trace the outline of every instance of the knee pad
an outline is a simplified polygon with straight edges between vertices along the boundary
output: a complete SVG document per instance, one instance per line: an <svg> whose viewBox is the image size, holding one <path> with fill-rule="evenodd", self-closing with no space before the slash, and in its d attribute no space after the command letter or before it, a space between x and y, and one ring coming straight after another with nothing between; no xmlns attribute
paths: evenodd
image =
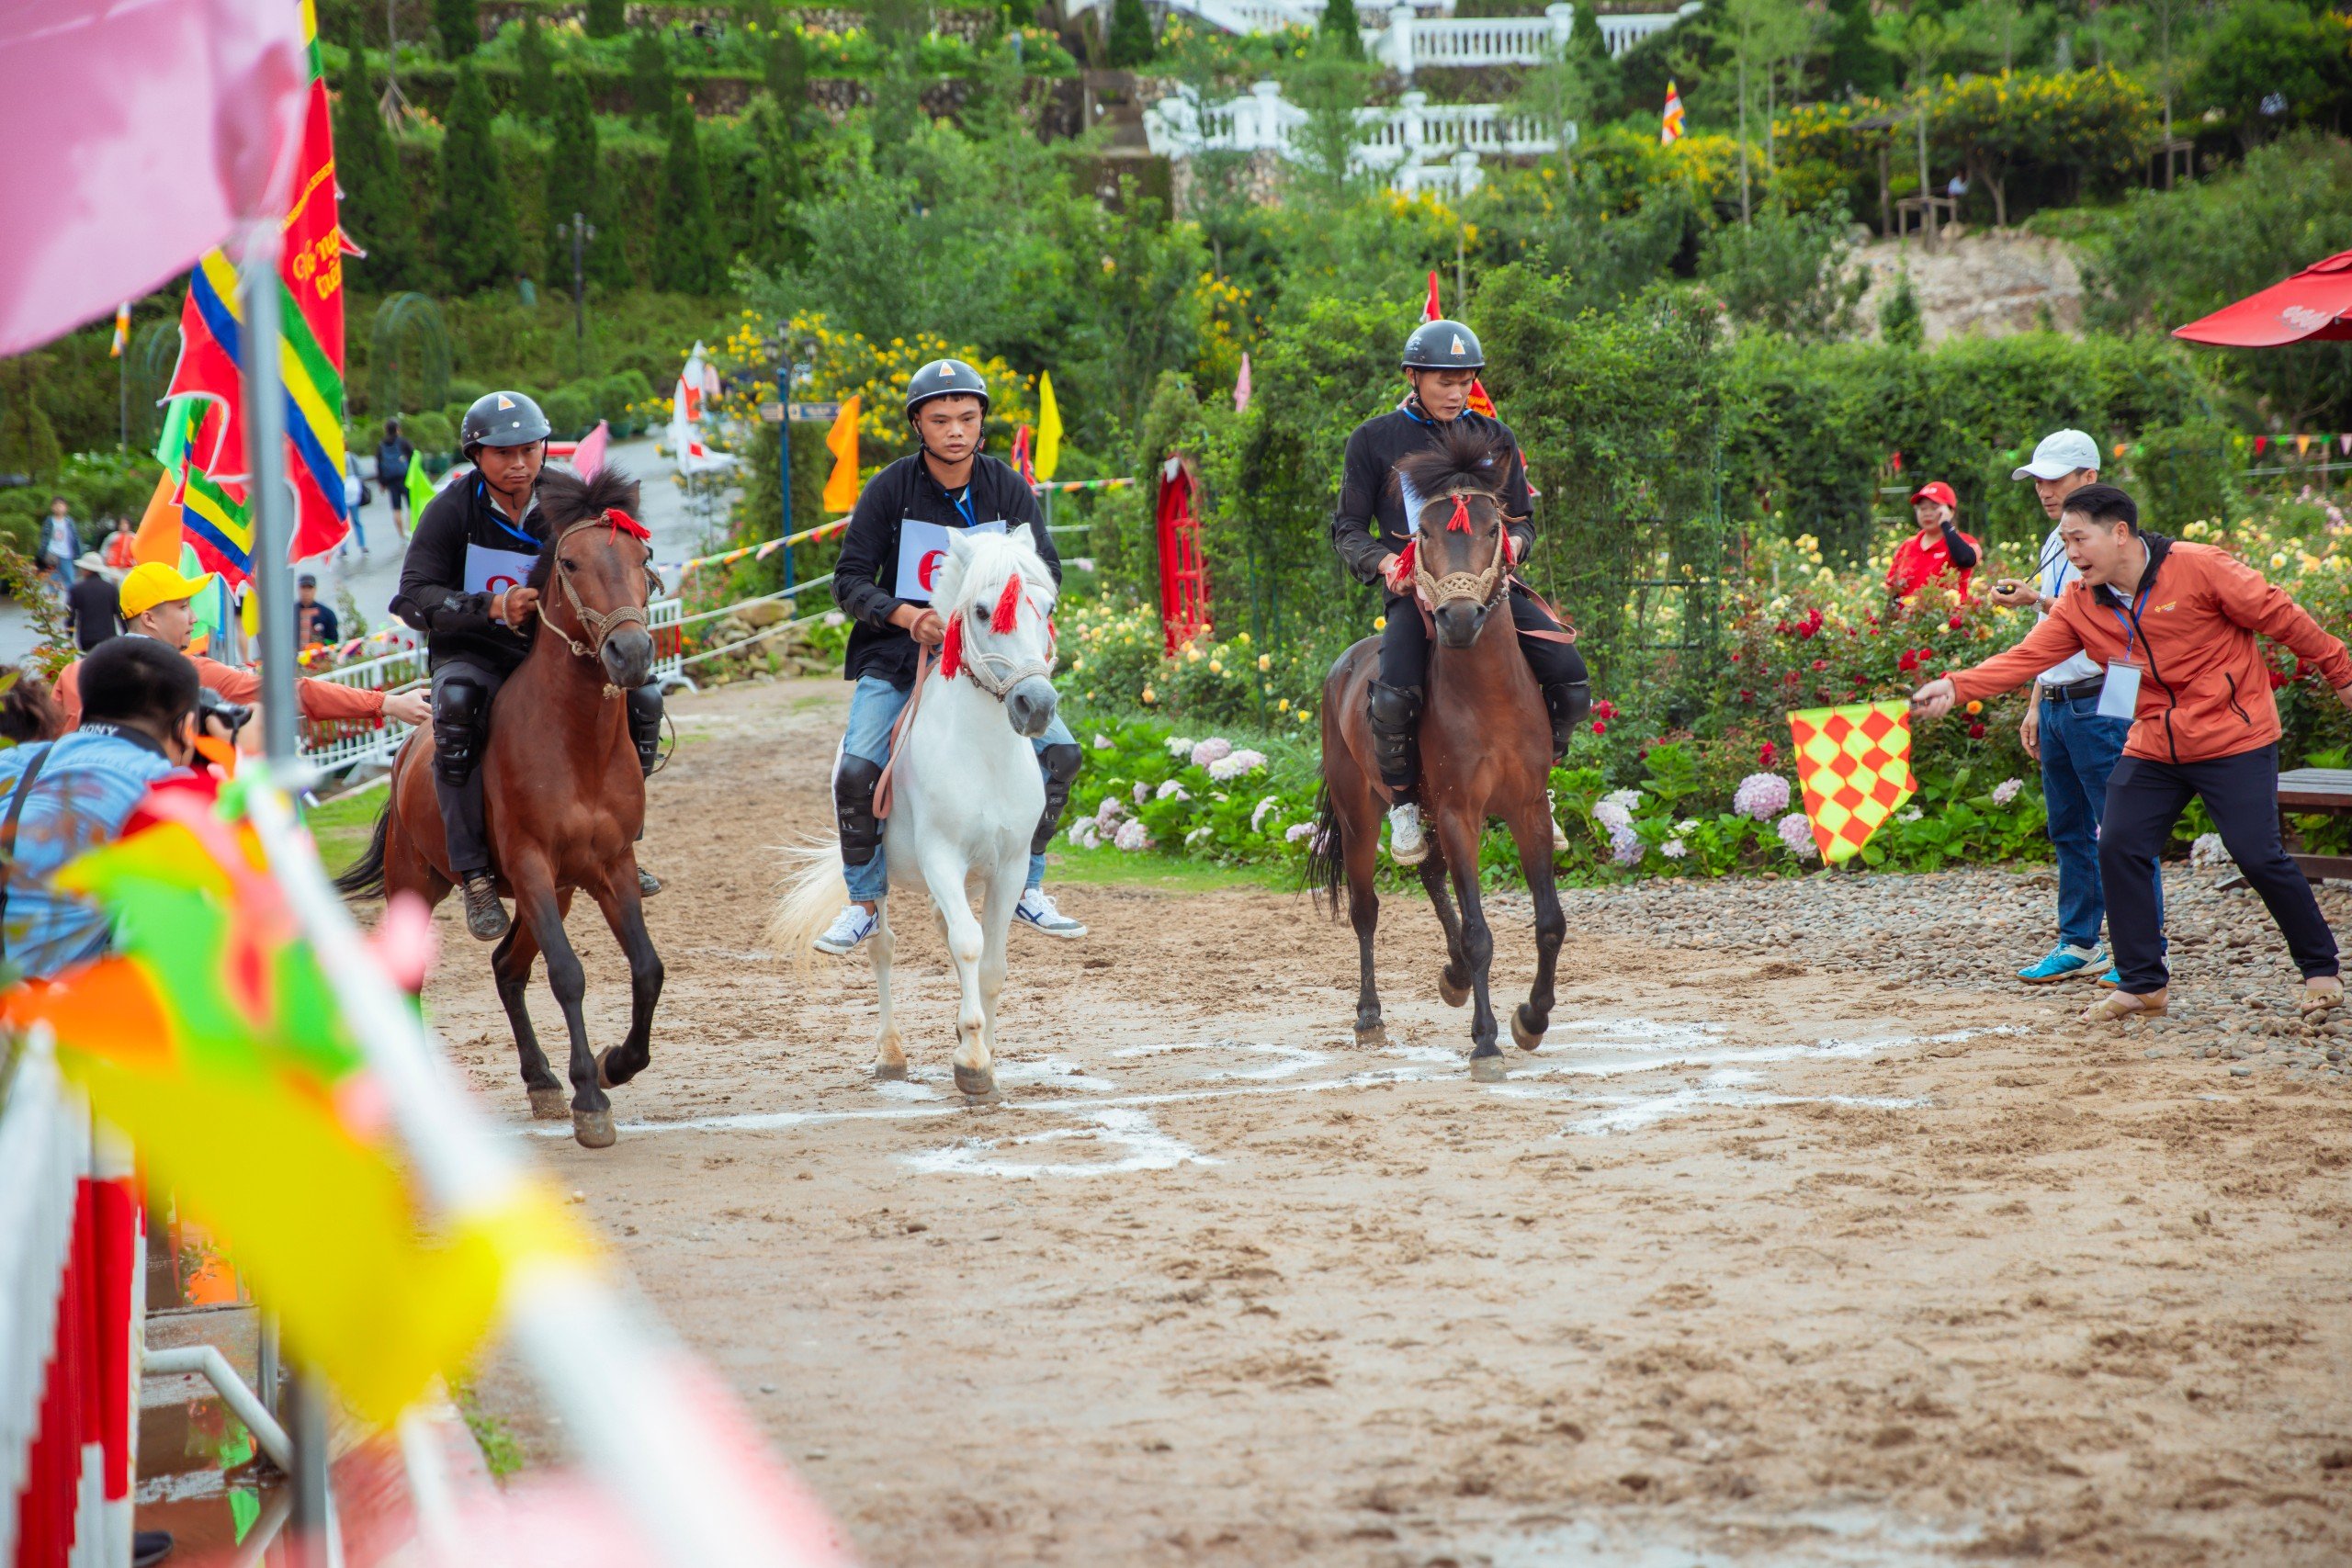
<svg viewBox="0 0 2352 1568"><path fill-rule="evenodd" d="M1371 720L1375 733L1394 735L1408 734L1419 717L1423 705L1423 693L1419 687L1394 687L1374 681L1369 686L1369 705Z"/></svg>
<svg viewBox="0 0 2352 1568"><path fill-rule="evenodd" d="M435 749L435 764L436 775L454 787L469 782L479 764L489 714L491 693L481 684L460 672L440 682L434 694L433 730Z"/></svg>
<svg viewBox="0 0 2352 1568"><path fill-rule="evenodd" d="M661 732L664 708L662 690L658 682L650 682L626 693L628 718L631 737L639 756L642 773L649 776L661 761Z"/></svg>
<svg viewBox="0 0 2352 1568"><path fill-rule="evenodd" d="M1071 787L1081 768L1084 751L1076 744L1055 744L1048 747L1038 756L1045 782L1045 808L1032 839L1031 854L1042 854L1054 836L1069 802Z"/></svg>
<svg viewBox="0 0 2352 1568"><path fill-rule="evenodd" d="M1588 680L1554 684L1544 689L1547 705L1556 725L1572 728L1583 722L1591 706L1591 693Z"/></svg>
<svg viewBox="0 0 2352 1568"><path fill-rule="evenodd" d="M833 782L838 827L844 865L864 865L870 861L881 843L882 823L874 814L874 796L883 768L863 758L844 753L837 765Z"/></svg>

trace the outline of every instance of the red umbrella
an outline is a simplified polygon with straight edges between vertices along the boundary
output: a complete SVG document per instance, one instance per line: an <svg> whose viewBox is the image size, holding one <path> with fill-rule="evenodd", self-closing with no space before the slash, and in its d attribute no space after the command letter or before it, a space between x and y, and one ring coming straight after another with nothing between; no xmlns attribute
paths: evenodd
<svg viewBox="0 0 2352 1568"><path fill-rule="evenodd" d="M2230 346L2273 347L2305 342L2352 340L2352 250L2322 260L2280 282L2174 331L2174 336L2196 342Z"/></svg>

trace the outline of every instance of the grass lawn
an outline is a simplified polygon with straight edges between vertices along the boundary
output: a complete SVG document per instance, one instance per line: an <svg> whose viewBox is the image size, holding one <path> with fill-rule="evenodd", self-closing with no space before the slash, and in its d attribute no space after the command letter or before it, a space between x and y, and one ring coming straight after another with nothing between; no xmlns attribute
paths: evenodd
<svg viewBox="0 0 2352 1568"><path fill-rule="evenodd" d="M1149 852L1125 852L1107 847L1083 851L1065 844L1048 852L1047 888L1057 883L1137 886L1174 893L1193 893L1228 888L1244 888L1279 892L1295 891L1289 872L1277 867L1238 867L1168 856Z"/></svg>
<svg viewBox="0 0 2352 1568"><path fill-rule="evenodd" d="M387 799L387 790L379 788L328 802L308 814L306 820L315 838L322 863L330 875L337 874L365 852L377 818Z"/></svg>

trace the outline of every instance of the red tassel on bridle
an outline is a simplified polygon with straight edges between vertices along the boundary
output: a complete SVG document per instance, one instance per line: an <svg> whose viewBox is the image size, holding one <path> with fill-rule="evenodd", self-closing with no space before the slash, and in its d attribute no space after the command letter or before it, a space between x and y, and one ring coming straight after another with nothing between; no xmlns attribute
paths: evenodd
<svg viewBox="0 0 2352 1568"><path fill-rule="evenodd" d="M948 617L941 652L941 666L944 676L950 681L956 680L963 665L963 634L962 616L958 615Z"/></svg>
<svg viewBox="0 0 2352 1568"><path fill-rule="evenodd" d="M1464 495L1457 493L1453 498L1453 510L1445 525L1447 531L1473 532L1466 500Z"/></svg>
<svg viewBox="0 0 2352 1568"><path fill-rule="evenodd" d="M997 634L1009 634L1014 630L1023 586L1023 578L1017 573L1008 581L997 604L989 624L991 631Z"/></svg>
<svg viewBox="0 0 2352 1568"><path fill-rule="evenodd" d="M650 544L650 536L649 528L627 512L617 508L607 508L604 514L604 518L613 529L628 533Z"/></svg>

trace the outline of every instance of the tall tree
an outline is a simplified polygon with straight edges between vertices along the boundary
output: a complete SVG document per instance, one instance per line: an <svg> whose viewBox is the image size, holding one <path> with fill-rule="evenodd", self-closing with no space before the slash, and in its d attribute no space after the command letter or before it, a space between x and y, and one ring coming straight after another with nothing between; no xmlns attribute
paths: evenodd
<svg viewBox="0 0 2352 1568"><path fill-rule="evenodd" d="M1794 47L1794 39L1810 26L1810 18L1799 0L1727 0L1723 12L1722 33L1735 62L1737 96L1741 214L1743 224L1752 220L1751 178L1749 164L1750 106L1757 87L1766 87L1769 100L1770 82Z"/></svg>
<svg viewBox="0 0 2352 1568"><path fill-rule="evenodd" d="M472 53L481 42L478 0L434 0L434 19L445 59L458 61Z"/></svg>
<svg viewBox="0 0 2352 1568"><path fill-rule="evenodd" d="M796 118L766 96L754 96L747 115L747 124L757 150L749 250L752 259L768 268L797 265L806 258L807 238L797 220L797 207L808 196L808 185Z"/></svg>
<svg viewBox="0 0 2352 1568"><path fill-rule="evenodd" d="M1920 196L1932 196L1928 152L1928 128L1933 110L1937 73L1962 51L1966 39L1956 25L1931 12L1920 10L1906 14L1889 12L1879 17L1883 46L1904 64L1906 89L1917 95L1916 143Z"/></svg>
<svg viewBox="0 0 2352 1568"><path fill-rule="evenodd" d="M517 107L523 116L535 125L546 125L554 108L553 66L550 53L537 11L526 11L523 17L516 51L518 70Z"/></svg>
<svg viewBox="0 0 2352 1568"><path fill-rule="evenodd" d="M1850 94L1879 96L1892 87L1888 57L1874 42L1871 0L1828 0L1829 25L1822 67L1824 85L1828 96L1839 98Z"/></svg>
<svg viewBox="0 0 2352 1568"><path fill-rule="evenodd" d="M588 36L601 38L616 37L626 30L626 0L586 0L583 29Z"/></svg>
<svg viewBox="0 0 2352 1568"><path fill-rule="evenodd" d="M763 64L766 85L777 107L791 126L797 129L807 108L808 65L805 40L797 26L780 20L769 43Z"/></svg>
<svg viewBox="0 0 2352 1568"><path fill-rule="evenodd" d="M1351 58L1361 60L1364 57L1355 0L1326 0L1318 25L1319 32L1333 42L1341 53ZM1114 39L1117 37L1117 17L1114 10ZM1141 15L1142 9L1139 0L1135 8Z"/></svg>
<svg viewBox="0 0 2352 1568"><path fill-rule="evenodd" d="M1133 69L1150 62L1156 51L1156 40L1143 0L1114 0L1106 49L1108 62L1113 69ZM1361 55L1361 44L1357 39L1357 54ZM1329 31L1327 13L1325 30Z"/></svg>
<svg viewBox="0 0 2352 1568"><path fill-rule="evenodd" d="M476 66L461 62L448 115L442 152L441 198L434 227L442 267L453 292L470 292L504 282L514 271L514 227L512 210L492 133L492 107Z"/></svg>
<svg viewBox="0 0 2352 1568"><path fill-rule="evenodd" d="M570 235L556 235L555 225L569 223L575 213L582 214L598 233L585 246L583 260L587 279L601 285L624 287L631 282L616 220L599 186L599 138L585 83L568 70L556 78L545 186L546 215L549 229L548 276L553 287L568 288L573 265Z"/></svg>
<svg viewBox="0 0 2352 1568"><path fill-rule="evenodd" d="M395 148L378 109L375 88L367 67L364 50L355 41L349 51L334 111L334 135L337 178L343 191L341 216L344 231L367 254L354 262L355 280L379 293L412 288L424 281L418 224Z"/></svg>
<svg viewBox="0 0 2352 1568"><path fill-rule="evenodd" d="M646 123L667 124L677 100L676 85L665 43L658 31L642 28L631 35L629 46L629 90L633 118Z"/></svg>
<svg viewBox="0 0 2352 1568"><path fill-rule="evenodd" d="M671 109L657 209L652 282L656 288L687 294L710 294L723 287L727 275L717 228L707 171L700 152L695 116L682 102Z"/></svg>

